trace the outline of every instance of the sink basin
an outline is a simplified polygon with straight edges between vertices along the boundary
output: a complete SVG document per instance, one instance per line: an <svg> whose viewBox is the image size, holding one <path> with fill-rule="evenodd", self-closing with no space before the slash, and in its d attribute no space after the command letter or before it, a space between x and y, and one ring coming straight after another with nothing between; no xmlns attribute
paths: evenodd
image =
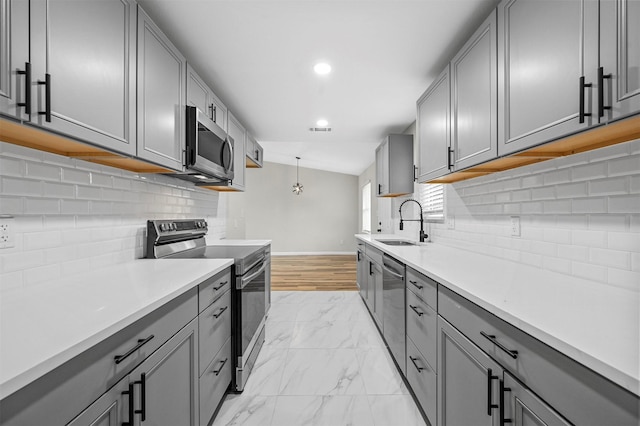
<svg viewBox="0 0 640 426"><path fill-rule="evenodd" d="M400 240L376 240L379 242L387 245L396 246L413 246L417 244L415 243L410 241Z"/></svg>

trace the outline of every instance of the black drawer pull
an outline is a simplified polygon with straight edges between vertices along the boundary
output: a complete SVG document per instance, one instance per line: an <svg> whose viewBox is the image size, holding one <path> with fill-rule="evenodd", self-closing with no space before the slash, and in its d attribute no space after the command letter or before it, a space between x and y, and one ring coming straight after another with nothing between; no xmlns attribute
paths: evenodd
<svg viewBox="0 0 640 426"><path fill-rule="evenodd" d="M216 370L212 370L212 374L213 373L217 376L219 375L222 370L228 359L228 358L223 359L225 360L219 361L221 363L218 369Z"/></svg>
<svg viewBox="0 0 640 426"><path fill-rule="evenodd" d="M228 306L224 306L226 307L221 308L219 312L216 314L215 312L212 316L216 318L218 318L227 310Z"/></svg>
<svg viewBox="0 0 640 426"><path fill-rule="evenodd" d="M518 351L516 350L512 350L505 347L505 346L498 342L495 335L490 335L486 333L483 331L481 331L480 334L509 355L511 357L514 359L517 359Z"/></svg>
<svg viewBox="0 0 640 426"><path fill-rule="evenodd" d="M418 371L420 374L421 372L421 371L426 369L426 368L418 366L416 362L418 359L419 358L415 358L410 356L409 357L415 367Z"/></svg>
<svg viewBox="0 0 640 426"><path fill-rule="evenodd" d="M45 111L38 111L38 115L45 115L45 122L51 122L51 75L46 72L44 81L38 81L38 85L45 85Z"/></svg>
<svg viewBox="0 0 640 426"><path fill-rule="evenodd" d="M128 414L129 418L127 422L122 422L120 426L132 426L134 422L133 423L134 411L134 384L130 383L127 391L122 391L121 394L124 395L128 395Z"/></svg>
<svg viewBox="0 0 640 426"><path fill-rule="evenodd" d="M31 113L31 66L30 62L26 62L24 71L20 70L16 70L18 75L25 75L25 83L24 102L17 103L17 106L25 108L25 114L30 115Z"/></svg>
<svg viewBox="0 0 640 426"><path fill-rule="evenodd" d="M604 80L613 78L611 73L604 75L604 67L599 67L598 72L598 118L604 117L604 110L611 110L611 106L604 105Z"/></svg>
<svg viewBox="0 0 640 426"><path fill-rule="evenodd" d="M213 287L213 290L216 291L220 290L222 288L226 285L228 284L228 280L224 280L226 281L221 282L219 286L215 287Z"/></svg>
<svg viewBox="0 0 640 426"><path fill-rule="evenodd" d="M141 373L141 380L133 382L141 385L140 398L140 410L135 410L134 413L141 414L141 421L146 421L146 373Z"/></svg>
<svg viewBox="0 0 640 426"><path fill-rule="evenodd" d="M116 355L114 358L116 364L118 364L128 357L143 346L145 344L154 338L154 335L151 335L145 339L138 339L136 346L135 346L123 355Z"/></svg>
<svg viewBox="0 0 640 426"><path fill-rule="evenodd" d="M422 312L418 311L416 306L410 305L409 305L412 310L419 316L423 316L425 314Z"/></svg>
<svg viewBox="0 0 640 426"><path fill-rule="evenodd" d="M487 371L487 400L488 398L487 405L487 413L490 417L491 415L491 410L494 408L499 408L499 404L493 404L492 399L492 381L495 380L499 379L499 377L492 374L492 370L490 367Z"/></svg>
<svg viewBox="0 0 640 426"><path fill-rule="evenodd" d="M589 117L593 114L585 112L585 88L593 87L591 83L585 83L585 77L581 76L579 80L579 119L579 123L584 123L585 117Z"/></svg>
<svg viewBox="0 0 640 426"><path fill-rule="evenodd" d="M417 281L411 280L409 280L410 283L414 285L414 286L420 290L423 289L424 286L420 285L418 285Z"/></svg>
<svg viewBox="0 0 640 426"><path fill-rule="evenodd" d="M509 388L504 386L504 382L500 379L500 411L499 409L500 415L500 426L503 426L508 423L513 423L513 419L507 419L505 416L505 394L506 392L510 392L512 390Z"/></svg>

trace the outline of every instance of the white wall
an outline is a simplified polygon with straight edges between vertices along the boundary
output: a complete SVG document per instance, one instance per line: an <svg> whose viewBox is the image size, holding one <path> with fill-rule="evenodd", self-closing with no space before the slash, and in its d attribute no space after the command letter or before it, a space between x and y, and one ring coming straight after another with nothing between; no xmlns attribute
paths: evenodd
<svg viewBox="0 0 640 426"><path fill-rule="evenodd" d="M15 219L15 248L0 249L0 279L2 288L35 284L68 275L143 257L147 219L205 218L209 223L211 239L224 238L226 225L224 199L215 191L197 189L190 183L162 175L142 175L0 142L0 215L12 215Z"/></svg>
<svg viewBox="0 0 640 426"><path fill-rule="evenodd" d="M358 178L358 233L362 233L362 227L363 223L362 218L362 189L367 183L371 183L371 191L370 195L371 209L370 215L371 233L376 233L378 228L378 208L377 197L375 196L376 180L375 171L376 173L375 161L371 166L366 169Z"/></svg>
<svg viewBox="0 0 640 426"><path fill-rule="evenodd" d="M227 224L227 238L268 239L272 240L272 251L276 254L327 253L355 253L354 234L358 232L358 177L355 176L300 167L299 176L304 189L302 195L295 195L292 191L296 178L296 167L273 163L265 162L263 169L247 169L246 180L246 192L242 194L226 194L228 209Z"/></svg>
<svg viewBox="0 0 640 426"><path fill-rule="evenodd" d="M465 181L445 186L446 216L455 218L455 229L448 229L447 223L431 224L431 237L434 242L512 260L610 285L640 290L640 139L615 146L553 160ZM510 216L519 216L521 223L521 236L515 237L510 234ZM418 234L415 228L401 233L397 229L397 212L394 207L395 232L416 239ZM393 200L397 206L403 199Z"/></svg>

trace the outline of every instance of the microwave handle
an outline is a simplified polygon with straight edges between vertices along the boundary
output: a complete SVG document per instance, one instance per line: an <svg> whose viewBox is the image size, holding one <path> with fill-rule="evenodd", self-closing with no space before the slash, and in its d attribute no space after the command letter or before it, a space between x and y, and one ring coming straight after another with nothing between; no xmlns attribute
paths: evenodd
<svg viewBox="0 0 640 426"><path fill-rule="evenodd" d="M230 164L226 166L223 164L224 169L225 167L225 172L229 172L231 169L233 165L234 154L234 150L233 146L227 137L226 139L225 137L224 144L228 144L230 153ZM222 158L224 158L223 155Z"/></svg>

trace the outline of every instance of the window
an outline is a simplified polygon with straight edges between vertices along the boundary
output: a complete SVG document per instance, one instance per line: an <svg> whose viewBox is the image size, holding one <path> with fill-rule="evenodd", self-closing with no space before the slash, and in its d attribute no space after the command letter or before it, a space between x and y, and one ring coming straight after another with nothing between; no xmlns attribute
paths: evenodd
<svg viewBox="0 0 640 426"><path fill-rule="evenodd" d="M371 182L369 182L362 187L362 231L366 233L371 233Z"/></svg>
<svg viewBox="0 0 640 426"><path fill-rule="evenodd" d="M433 222L442 221L444 220L444 184L419 184L419 200L423 208L425 220Z"/></svg>

